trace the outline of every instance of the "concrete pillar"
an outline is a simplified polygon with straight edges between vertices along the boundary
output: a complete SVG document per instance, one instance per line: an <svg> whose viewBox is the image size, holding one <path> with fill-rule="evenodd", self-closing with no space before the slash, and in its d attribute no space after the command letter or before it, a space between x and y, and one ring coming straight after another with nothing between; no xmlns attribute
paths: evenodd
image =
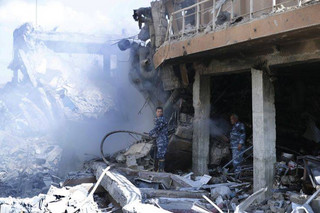
<svg viewBox="0 0 320 213"><path fill-rule="evenodd" d="M272 188L274 173L274 165L276 161L276 151L275 147L276 139L275 108L274 99L274 87L268 76L264 71L252 69L251 71L252 75L252 101L253 123L253 148L254 170L254 192L264 187L268 187L269 193Z"/></svg>
<svg viewBox="0 0 320 213"><path fill-rule="evenodd" d="M210 77L206 76L200 75L198 71L196 71L194 84L193 85L193 102L194 110L193 133L192 158L192 166L193 172L197 175L202 175L208 173L209 152L210 132L209 124L210 114Z"/></svg>
<svg viewBox="0 0 320 213"><path fill-rule="evenodd" d="M166 35L167 31L168 23L166 17L166 10L165 6L164 1L152 1L151 3L151 7L152 19L154 24L155 36L155 44L157 48L161 46L165 40Z"/></svg>

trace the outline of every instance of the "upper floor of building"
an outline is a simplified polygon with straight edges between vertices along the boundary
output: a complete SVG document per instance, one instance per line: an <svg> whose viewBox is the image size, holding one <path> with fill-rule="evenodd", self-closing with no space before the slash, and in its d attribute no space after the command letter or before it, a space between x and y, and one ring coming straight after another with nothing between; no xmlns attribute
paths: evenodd
<svg viewBox="0 0 320 213"><path fill-rule="evenodd" d="M271 46L277 43L290 42L301 39L307 39L319 37L320 27L320 0L163 0L168 16L168 21L167 30L162 45L158 47L153 57L155 68L165 62L180 59L186 56L199 56L203 53L213 54L217 50L223 50L225 53L227 48L235 45L240 47L258 49L256 47Z"/></svg>

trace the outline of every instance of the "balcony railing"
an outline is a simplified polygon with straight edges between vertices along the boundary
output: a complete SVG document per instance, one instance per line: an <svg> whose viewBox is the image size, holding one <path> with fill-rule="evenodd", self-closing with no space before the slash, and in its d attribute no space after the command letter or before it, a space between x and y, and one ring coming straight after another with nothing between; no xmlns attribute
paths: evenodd
<svg viewBox="0 0 320 213"><path fill-rule="evenodd" d="M317 1L319 0L294 0L282 1L279 4L279 0L264 0L269 1L271 6L261 9L255 10L255 6L256 0L250 0L249 5L249 12L242 14L235 14L234 10L235 4L238 0L204 0L192 5L176 11L171 14L170 18L167 32L166 41L180 38L186 36L191 36L199 32L216 30L218 26L216 24L217 19L220 14L227 11L230 15L230 23L235 22L240 19L242 22L249 21L262 15L280 12L290 9L294 9L300 7L304 4Z"/></svg>

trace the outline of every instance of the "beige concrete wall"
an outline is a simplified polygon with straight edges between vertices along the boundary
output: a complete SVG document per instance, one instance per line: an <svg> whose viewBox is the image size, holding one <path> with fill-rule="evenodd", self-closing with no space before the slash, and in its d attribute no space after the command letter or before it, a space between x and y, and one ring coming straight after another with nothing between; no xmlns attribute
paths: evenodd
<svg viewBox="0 0 320 213"><path fill-rule="evenodd" d="M240 15L249 14L250 10L250 0L236 0L234 4L235 4L235 10L234 10L236 15ZM272 0L253 0L254 4L253 11L259 11L272 6ZM271 11L271 9L268 10Z"/></svg>
<svg viewBox="0 0 320 213"><path fill-rule="evenodd" d="M261 15L268 13L272 11L272 8L271 10L273 0L253 0L254 5L253 10L255 13L255 17L259 17ZM237 16L247 14L250 12L250 0L234 0L234 8L235 16ZM284 6L289 7L287 6L292 6L297 4L297 1L294 1L294 0L288 3L285 3L289 1L287 0L277 0L275 4L279 4L284 3Z"/></svg>
<svg viewBox="0 0 320 213"><path fill-rule="evenodd" d="M272 10L272 6L273 0L253 0L254 6L253 4L254 17L260 17L258 16L269 14ZM234 13L234 17L241 16L249 16L250 8L250 0L233 0ZM211 1L201 4L200 9L202 12L200 18L200 28L205 26L212 21L212 12L211 14L212 9L213 1ZM177 20L173 26L176 32L180 31L182 27L182 20L177 18L182 17L178 14L175 18ZM176 0L171 0L166 3L166 8L172 12L181 8L174 8L175 3L173 2ZM297 1L291 0L293 1L289 3L285 3L289 0L277 0L276 3L279 4L284 2L284 6L289 6L296 5ZM231 8L231 1L227 0L227 1L222 8L222 11L225 10L231 11L230 6ZM197 0L197 2L201 2L206 0ZM195 14L191 17L197 19ZM194 24L196 25L196 20L195 20Z"/></svg>

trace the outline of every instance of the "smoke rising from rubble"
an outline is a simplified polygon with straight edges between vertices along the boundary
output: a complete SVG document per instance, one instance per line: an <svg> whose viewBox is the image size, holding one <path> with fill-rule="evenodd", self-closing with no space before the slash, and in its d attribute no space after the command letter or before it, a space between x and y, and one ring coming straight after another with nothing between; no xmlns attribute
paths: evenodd
<svg viewBox="0 0 320 213"><path fill-rule="evenodd" d="M216 117L212 119L209 121L210 125L210 133L212 137L220 137L224 135L227 136L231 128L231 125L228 120L227 121L224 117L216 116Z"/></svg>
<svg viewBox="0 0 320 213"><path fill-rule="evenodd" d="M106 1L100 0L87 1L69 0L52 0L46 1L42 0L38 0L38 25L42 28L47 31L53 30L59 32L72 32L92 34L120 34L124 31L129 35L134 35L138 33L137 25L131 18L133 8L144 6L150 6L150 0L110 0ZM12 73L7 68L12 58L12 43L13 41L12 34L15 28L27 22L35 24L35 14L36 8L34 0L0 0L0 7L0 65L1 75L0 84L5 83L11 79Z"/></svg>
<svg viewBox="0 0 320 213"><path fill-rule="evenodd" d="M117 65L122 67L113 71L113 79L102 71L102 56L86 54L57 54L50 50L42 44L35 45L32 50L24 55L29 64L28 70L33 70L30 74L32 83L15 85L9 82L12 77L12 71L7 68L12 59L12 34L15 28L26 22L34 22L34 1L1 1L0 6L0 34L2 47L0 51L0 84L4 84L0 89L0 143L5 154L1 154L3 165L0 169L0 181L5 183L0 187L0 196L30 196L41 192L41 188L46 188L44 178L50 185L53 180L52 175L59 174L63 175L70 170L75 170L82 165L82 161L100 155L99 145L102 138L107 132L118 129L131 130L142 132L147 131L152 127L152 113L147 106L138 114L145 101L141 95L129 82L128 76L129 68L129 51L119 53ZM132 9L142 5L148 6L149 1L98 1L90 2L90 6L86 7L86 3L72 0L67 3L60 1L53 1L39 2L39 17L38 24L44 29L53 29L59 32L79 32L91 35L96 34L120 34L119 39L123 36L130 36L138 33L136 24L131 18ZM105 144L105 153L116 151L132 141L125 137L120 136ZM5 182L10 182L10 191ZM114 50L110 50L110 54L114 55ZM92 15L95 8L100 8Z"/></svg>

